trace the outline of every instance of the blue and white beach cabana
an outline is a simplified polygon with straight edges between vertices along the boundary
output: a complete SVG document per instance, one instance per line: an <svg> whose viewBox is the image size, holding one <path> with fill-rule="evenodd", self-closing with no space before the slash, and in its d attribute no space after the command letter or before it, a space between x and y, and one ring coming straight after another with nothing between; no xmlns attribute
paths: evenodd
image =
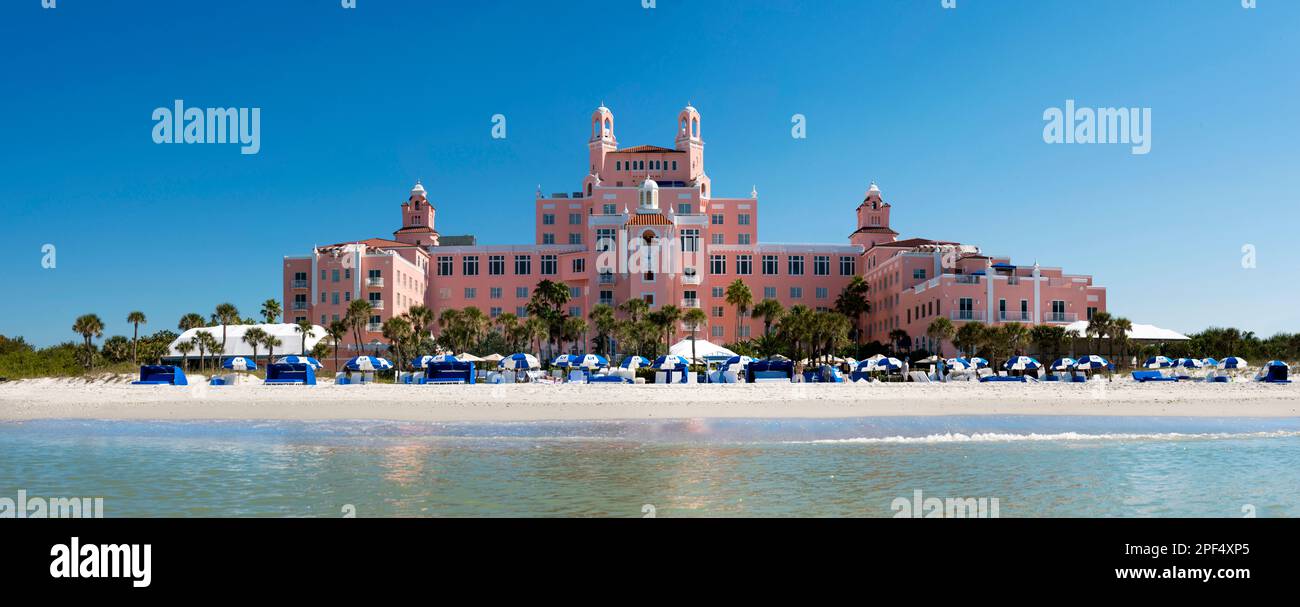
<svg viewBox="0 0 1300 607"><path fill-rule="evenodd" d="M1259 373L1257 380L1265 383L1284 384L1291 383L1289 376L1289 365L1283 361L1277 360L1273 360L1264 364Z"/></svg>

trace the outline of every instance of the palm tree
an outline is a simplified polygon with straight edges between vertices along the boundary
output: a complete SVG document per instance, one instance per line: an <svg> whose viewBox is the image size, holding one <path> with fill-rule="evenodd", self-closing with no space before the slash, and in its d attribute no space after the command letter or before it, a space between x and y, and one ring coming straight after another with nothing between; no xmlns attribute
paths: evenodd
<svg viewBox="0 0 1300 607"><path fill-rule="evenodd" d="M359 354L364 354L363 343L363 331L367 330L373 308L368 301L361 299L356 299L350 303L344 317L346 321L352 330L354 337L356 346Z"/></svg>
<svg viewBox="0 0 1300 607"><path fill-rule="evenodd" d="M663 317L665 333L665 353L669 352L672 344L672 338L676 332L675 326L682 318L683 312L680 308L671 304L661 307L660 312Z"/></svg>
<svg viewBox="0 0 1300 607"><path fill-rule="evenodd" d="M617 322L614 308L607 304L596 304L589 313L588 317L596 333L593 343L595 352L602 355L613 356L611 339Z"/></svg>
<svg viewBox="0 0 1300 607"><path fill-rule="evenodd" d="M785 309L779 301L774 299L765 299L755 305L751 313L751 318L762 318L764 326L764 337L770 335L772 325L785 313Z"/></svg>
<svg viewBox="0 0 1300 607"><path fill-rule="evenodd" d="M430 337L429 328L434 320L434 314L432 310L423 305L415 305L407 310L406 315L411 326L412 330L412 335L417 337L421 340Z"/></svg>
<svg viewBox="0 0 1300 607"><path fill-rule="evenodd" d="M910 350L911 342L911 337L905 329L893 329L889 334L890 343L894 348L896 354L901 354Z"/></svg>
<svg viewBox="0 0 1300 607"><path fill-rule="evenodd" d="M1029 329L1024 325L1017 322L1009 322L1004 324L1001 329L1005 334L1006 341L1011 349L1011 355L1018 355L1022 353L1021 345L1029 335Z"/></svg>
<svg viewBox="0 0 1300 607"><path fill-rule="evenodd" d="M193 328L199 328L207 326L207 322L202 315L195 313L188 313L181 317L178 323L178 328L182 333Z"/></svg>
<svg viewBox="0 0 1300 607"><path fill-rule="evenodd" d="M630 322L635 323L639 322L642 318L649 310L649 305L643 298L631 298L619 305L618 309L625 314Z"/></svg>
<svg viewBox="0 0 1300 607"><path fill-rule="evenodd" d="M862 332L860 328L862 314L870 312L870 304L868 299L869 285L861 275L855 275L837 297L834 307L835 311L849 318L852 322L852 337L855 343L861 343Z"/></svg>
<svg viewBox="0 0 1300 607"><path fill-rule="evenodd" d="M514 313L506 312L498 315L494 322L497 326L508 347L512 352L506 354L512 353L518 349L519 318Z"/></svg>
<svg viewBox="0 0 1300 607"><path fill-rule="evenodd" d="M254 327L247 330L244 334L242 341L252 347L253 351L253 359L256 360L258 353L258 349L265 341L268 335L265 331L258 327Z"/></svg>
<svg viewBox="0 0 1300 607"><path fill-rule="evenodd" d="M412 328L408 320L399 316L390 318L383 323L382 330L382 334L390 343L390 347L394 352L398 369L402 366L404 358L402 344L410 338L412 332Z"/></svg>
<svg viewBox="0 0 1300 607"><path fill-rule="evenodd" d="M349 326L344 320L336 320L331 322L326 329L327 335L331 341L333 348L333 356L335 364L335 370L337 371L339 367L338 352L342 341L349 331Z"/></svg>
<svg viewBox="0 0 1300 607"><path fill-rule="evenodd" d="M1087 336L1096 338L1096 343L1095 351L1100 354L1100 347L1101 339L1110 333L1112 316L1108 313L1103 311L1097 311L1089 321L1085 332Z"/></svg>
<svg viewBox="0 0 1300 607"><path fill-rule="evenodd" d="M222 303L217 306L213 317L215 321L221 324L222 328L222 349L225 350L227 337L226 326L232 324L239 322L240 316L238 309L233 303Z"/></svg>
<svg viewBox="0 0 1300 607"><path fill-rule="evenodd" d="M281 340L277 337L268 333L263 339L262 342L268 349L268 361L274 360L274 349L279 346L283 345Z"/></svg>
<svg viewBox="0 0 1300 607"><path fill-rule="evenodd" d="M1064 342L1066 338L1066 331L1064 327L1057 325L1046 325L1040 324L1034 326L1029 333L1029 338L1035 345L1040 355L1046 355L1052 362L1060 357Z"/></svg>
<svg viewBox="0 0 1300 607"><path fill-rule="evenodd" d="M199 350L200 366L200 372L206 371L206 356L209 345L209 340L214 339L206 333L199 333L191 338L190 343Z"/></svg>
<svg viewBox="0 0 1300 607"><path fill-rule="evenodd" d="M949 319L941 316L932 321L927 328L926 333L927 337L937 345L935 353L942 357L943 342L952 340L955 335L957 330Z"/></svg>
<svg viewBox="0 0 1300 607"><path fill-rule="evenodd" d="M217 342L214 336L204 333L205 341L208 347L208 352L214 359L214 369L219 368L220 366L222 356L226 353L225 346Z"/></svg>
<svg viewBox="0 0 1300 607"><path fill-rule="evenodd" d="M740 341L740 337L741 319L753 302L753 298L752 293L749 288L742 280L738 278L727 287L725 293L725 301L730 305L735 306L737 313L735 341Z"/></svg>
<svg viewBox="0 0 1300 607"><path fill-rule="evenodd" d="M541 340L547 337L549 331L547 322L543 318L536 316L529 316L523 326L525 329L523 336L525 342L532 346L536 346L535 352L540 354L541 350Z"/></svg>
<svg viewBox="0 0 1300 607"><path fill-rule="evenodd" d="M957 331L953 339L954 346L962 353L968 356L975 356L980 347L986 340L986 334L989 332L987 326L980 322L976 321L970 321L964 323Z"/></svg>
<svg viewBox="0 0 1300 607"><path fill-rule="evenodd" d="M81 335L84 341L84 348L86 357L85 362L86 368L89 369L93 367L94 351L93 339L102 337L103 333L104 325L101 319L95 314L87 314L79 317L75 320L71 330Z"/></svg>
<svg viewBox="0 0 1300 607"><path fill-rule="evenodd" d="M464 326L462 320L463 310L448 307L442 311L438 318L439 334L437 340L440 346L455 351L461 343Z"/></svg>
<svg viewBox="0 0 1300 607"><path fill-rule="evenodd" d="M458 351L462 353L481 343L486 336L492 322L490 318L479 308L474 306L468 306L462 310L461 321L463 328L464 341L462 346Z"/></svg>
<svg viewBox="0 0 1300 607"><path fill-rule="evenodd" d="M567 316L563 323L563 339L571 344L571 349L577 349L575 344L585 344L585 337L587 330L587 322L580 317L574 316Z"/></svg>
<svg viewBox="0 0 1300 607"><path fill-rule="evenodd" d="M128 314L127 322L133 324L132 355L132 364L138 364L138 328L140 324L146 324L147 320L145 314L140 311L133 311Z"/></svg>
<svg viewBox="0 0 1300 607"><path fill-rule="evenodd" d="M301 335L301 344L300 348L302 356L307 356L307 352L305 343L308 338L315 336L314 326L308 320L304 319L295 323L294 330Z"/></svg>
<svg viewBox="0 0 1300 607"><path fill-rule="evenodd" d="M1127 355L1128 333L1132 331L1132 324L1129 319L1122 317L1114 317L1111 321L1111 337L1113 341L1118 341L1122 349L1121 359L1128 359ZM1113 351L1113 343L1111 349Z"/></svg>
<svg viewBox="0 0 1300 607"><path fill-rule="evenodd" d="M696 359L696 351L695 344L697 331L707 325L708 316L701 308L691 308L685 312L682 319L690 333L691 341L691 348L692 360Z"/></svg>
<svg viewBox="0 0 1300 607"><path fill-rule="evenodd" d="M786 314L778 321L776 328L777 336L790 345L790 353L793 359L797 361L803 358L804 345L809 343L808 338L811 334L813 312L807 307L801 304L796 304L790 308Z"/></svg>
<svg viewBox="0 0 1300 607"><path fill-rule="evenodd" d="M276 324L277 319L282 315L282 308L280 302L272 298L267 300L263 303L260 311L267 324Z"/></svg>
<svg viewBox="0 0 1300 607"><path fill-rule="evenodd" d="M548 344L558 341L563 328L564 316L562 306L570 300L570 290L564 283L543 279L535 287L526 307L530 317L537 316L546 321L548 332Z"/></svg>
<svg viewBox="0 0 1300 607"><path fill-rule="evenodd" d="M195 349L195 343L192 341L181 341L176 346L176 350L182 354L182 370L187 368L188 355Z"/></svg>

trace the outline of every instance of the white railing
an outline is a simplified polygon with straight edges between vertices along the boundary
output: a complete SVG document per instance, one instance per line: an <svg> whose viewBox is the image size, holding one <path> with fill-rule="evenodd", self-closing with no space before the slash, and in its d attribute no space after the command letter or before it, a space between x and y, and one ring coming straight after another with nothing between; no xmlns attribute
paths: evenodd
<svg viewBox="0 0 1300 607"><path fill-rule="evenodd" d="M685 298L681 300L681 307L686 308L696 308L700 307L700 300L697 298Z"/></svg>
<svg viewBox="0 0 1300 607"><path fill-rule="evenodd" d="M372 277L367 279L367 286L374 287L384 287L384 279L381 277Z"/></svg>
<svg viewBox="0 0 1300 607"><path fill-rule="evenodd" d="M1028 322L1030 319L1030 312L1011 311L1009 312L1000 312L998 316L998 320L1004 322Z"/></svg>
<svg viewBox="0 0 1300 607"><path fill-rule="evenodd" d="M292 310L305 310L309 308L307 302L299 301L295 301L292 305Z"/></svg>
<svg viewBox="0 0 1300 607"><path fill-rule="evenodd" d="M1077 321L1077 313L1052 313L1050 312L1045 315L1044 322L1071 323Z"/></svg>
<svg viewBox="0 0 1300 607"><path fill-rule="evenodd" d="M367 302L370 303L372 309L377 310L383 310L385 306L383 300L372 299Z"/></svg>
<svg viewBox="0 0 1300 607"><path fill-rule="evenodd" d="M307 280L292 280L292 288L297 289L304 289L308 287Z"/></svg>
<svg viewBox="0 0 1300 607"><path fill-rule="evenodd" d="M382 323L367 323L366 328L367 332L382 332Z"/></svg>
<svg viewBox="0 0 1300 607"><path fill-rule="evenodd" d="M984 321L986 316L984 310L952 310L950 313L950 320L973 321Z"/></svg>

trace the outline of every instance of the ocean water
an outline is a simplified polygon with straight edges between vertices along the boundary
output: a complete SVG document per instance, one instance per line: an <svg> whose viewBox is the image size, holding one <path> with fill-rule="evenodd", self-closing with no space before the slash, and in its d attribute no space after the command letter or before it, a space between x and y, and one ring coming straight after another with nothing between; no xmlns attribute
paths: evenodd
<svg viewBox="0 0 1300 607"><path fill-rule="evenodd" d="M0 498L16 499L19 489L34 497L103 497L106 516L183 517L500 516L895 516L897 500L921 497L995 499L1001 517L1181 517L1300 516L1300 419L1234 419L980 416L809 420L713 420L501 423L73 421L64 420L0 423Z"/></svg>

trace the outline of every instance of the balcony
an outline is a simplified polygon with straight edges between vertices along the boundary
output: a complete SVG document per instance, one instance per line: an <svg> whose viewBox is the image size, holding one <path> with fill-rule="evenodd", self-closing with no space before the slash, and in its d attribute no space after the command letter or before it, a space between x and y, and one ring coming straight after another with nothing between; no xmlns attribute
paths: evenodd
<svg viewBox="0 0 1300 607"><path fill-rule="evenodd" d="M368 323L366 326L366 332L382 332L382 323Z"/></svg>
<svg viewBox="0 0 1300 607"><path fill-rule="evenodd" d="M1044 322L1067 323L1072 323L1077 321L1077 313L1047 313Z"/></svg>
<svg viewBox="0 0 1300 607"><path fill-rule="evenodd" d="M292 289L304 289L308 288L308 280L292 280Z"/></svg>
<svg viewBox="0 0 1300 607"><path fill-rule="evenodd" d="M294 301L291 308L295 311L308 310L308 303L305 301Z"/></svg>
<svg viewBox="0 0 1300 607"><path fill-rule="evenodd" d="M381 277L368 277L367 280L367 286L372 287L384 287L384 279Z"/></svg>
<svg viewBox="0 0 1300 607"><path fill-rule="evenodd" d="M1008 312L1000 312L998 315L998 320L1004 322L1029 322L1031 317L1029 312L1012 311Z"/></svg>
<svg viewBox="0 0 1300 607"><path fill-rule="evenodd" d="M684 273L682 280L683 284L693 285L697 285L702 284L702 275L698 272L692 274Z"/></svg>
<svg viewBox="0 0 1300 607"><path fill-rule="evenodd" d="M954 275L954 284L980 284L980 275Z"/></svg>
<svg viewBox="0 0 1300 607"><path fill-rule="evenodd" d="M681 300L680 307L687 308L700 308L700 300L697 298L685 298Z"/></svg>
<svg viewBox="0 0 1300 607"><path fill-rule="evenodd" d="M950 319L960 321L983 321L985 318L985 311L981 310L954 310L950 312Z"/></svg>
<svg viewBox="0 0 1300 607"><path fill-rule="evenodd" d="M368 302L373 310L383 310L385 306L384 305L384 301L379 299L372 299L368 301Z"/></svg>
<svg viewBox="0 0 1300 607"><path fill-rule="evenodd" d="M600 273L599 276L598 284L603 285L613 285L615 282L615 275L611 273Z"/></svg>

